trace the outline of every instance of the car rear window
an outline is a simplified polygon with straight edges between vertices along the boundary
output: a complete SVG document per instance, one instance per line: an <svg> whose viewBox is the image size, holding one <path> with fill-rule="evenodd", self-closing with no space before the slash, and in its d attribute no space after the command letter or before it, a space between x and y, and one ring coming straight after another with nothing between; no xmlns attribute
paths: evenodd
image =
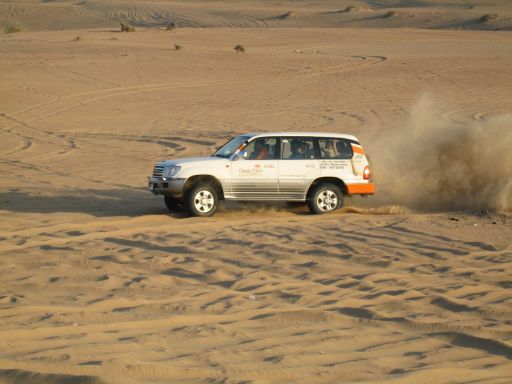
<svg viewBox="0 0 512 384"><path fill-rule="evenodd" d="M351 159L353 156L353 152L352 147L349 141L345 139L327 138L322 138L318 140L320 150L320 154L322 159Z"/></svg>

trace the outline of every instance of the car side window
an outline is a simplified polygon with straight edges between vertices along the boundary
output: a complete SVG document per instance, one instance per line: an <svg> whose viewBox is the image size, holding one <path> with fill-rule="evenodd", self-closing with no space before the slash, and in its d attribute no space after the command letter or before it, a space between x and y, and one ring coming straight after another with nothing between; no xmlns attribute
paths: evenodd
<svg viewBox="0 0 512 384"><path fill-rule="evenodd" d="M321 159L351 159L353 156L353 152L352 147L349 141L344 139L327 138L323 138L318 140L319 145L320 149Z"/></svg>
<svg viewBox="0 0 512 384"><path fill-rule="evenodd" d="M313 139L310 138L296 137L281 138L281 160L294 160L317 159L316 155L315 150Z"/></svg>
<svg viewBox="0 0 512 384"><path fill-rule="evenodd" d="M247 153L246 160L268 160L275 159L275 155L277 140L276 138L259 138L250 142L244 149Z"/></svg>

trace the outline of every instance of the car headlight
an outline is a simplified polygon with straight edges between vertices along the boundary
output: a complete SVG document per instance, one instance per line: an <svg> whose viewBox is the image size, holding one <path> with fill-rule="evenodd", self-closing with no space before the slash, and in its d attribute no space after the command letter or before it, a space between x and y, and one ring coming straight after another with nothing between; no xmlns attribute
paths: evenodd
<svg viewBox="0 0 512 384"><path fill-rule="evenodd" d="M169 166L171 167L166 167L162 175L163 177L170 178L176 176L181 169L181 167L179 166Z"/></svg>

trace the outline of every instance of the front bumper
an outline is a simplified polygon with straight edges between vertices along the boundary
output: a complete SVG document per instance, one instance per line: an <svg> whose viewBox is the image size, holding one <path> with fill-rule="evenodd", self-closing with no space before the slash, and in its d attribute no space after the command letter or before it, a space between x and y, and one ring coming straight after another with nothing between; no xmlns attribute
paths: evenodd
<svg viewBox="0 0 512 384"><path fill-rule="evenodd" d="M184 185L186 180L184 179L166 179L154 177L148 177L148 188L152 193L156 195L160 194L177 196L182 194Z"/></svg>

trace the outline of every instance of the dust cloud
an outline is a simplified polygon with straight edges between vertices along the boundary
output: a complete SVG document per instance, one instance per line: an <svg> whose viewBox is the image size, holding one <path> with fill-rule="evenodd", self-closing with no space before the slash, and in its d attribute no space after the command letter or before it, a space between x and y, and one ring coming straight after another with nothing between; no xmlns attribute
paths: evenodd
<svg viewBox="0 0 512 384"><path fill-rule="evenodd" d="M398 205L385 205L383 206L366 208L350 206L348 207L343 207L340 212L347 213L355 213L365 215L398 215L410 213L408 209L402 206Z"/></svg>
<svg viewBox="0 0 512 384"><path fill-rule="evenodd" d="M370 140L368 146L373 163L377 193L382 192L381 204L402 205L410 208L429 211L487 209L504 212L512 210L512 114L491 116L484 119L463 123L454 121L432 96L423 95L412 108L409 119L402 127L393 130L383 138Z"/></svg>

